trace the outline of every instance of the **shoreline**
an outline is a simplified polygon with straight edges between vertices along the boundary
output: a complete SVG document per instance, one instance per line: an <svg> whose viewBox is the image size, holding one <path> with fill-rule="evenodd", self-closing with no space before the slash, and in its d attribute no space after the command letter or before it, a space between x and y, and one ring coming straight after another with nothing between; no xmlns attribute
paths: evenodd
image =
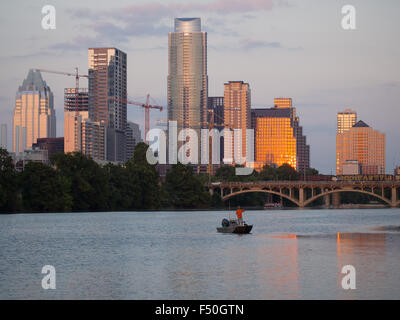
<svg viewBox="0 0 400 320"><path fill-rule="evenodd" d="M128 213L133 212L140 212L144 213L149 212L199 212L213 211L230 212L234 212L236 208L228 209L208 208L208 209L193 208L191 209L145 209L141 210L119 211L112 210L108 211L81 211L59 212L14 212L10 213L0 212L0 215L6 215L29 214L64 214L87 213L120 213L124 212ZM400 208L393 208L389 206L381 205L358 204L348 205L342 205L336 208L330 207L331 208L319 207L300 208L298 207L287 207L276 209L264 209L261 207L243 208L247 211L278 211L301 210L345 210L352 209L350 210L358 209L356 210L365 209L400 209Z"/></svg>

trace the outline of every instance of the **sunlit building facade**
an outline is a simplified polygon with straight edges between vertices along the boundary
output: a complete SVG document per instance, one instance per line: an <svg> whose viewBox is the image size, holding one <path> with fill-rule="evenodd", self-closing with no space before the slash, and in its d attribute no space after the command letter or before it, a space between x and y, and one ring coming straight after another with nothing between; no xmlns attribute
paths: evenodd
<svg viewBox="0 0 400 320"><path fill-rule="evenodd" d="M251 129L251 94L250 85L242 81L230 81L224 84L224 117L225 129L231 129L233 133L229 134L225 131L224 138L224 163L233 163L238 162L237 159L240 159L239 164L246 162L247 158L247 129ZM241 129L241 134L235 137L234 130L236 129ZM242 161L243 158L246 161Z"/></svg>
<svg viewBox="0 0 400 320"><path fill-rule="evenodd" d="M262 109L252 109L252 127L255 132L255 169L261 169L265 164L273 166L280 166L284 164L288 164L298 171L303 171L309 169L310 165L310 148L306 142L306 138L303 133L299 118L295 114L295 108L293 108L291 99L287 98L280 98L281 100L286 99L285 103L280 105L276 103L278 99L275 99L275 107Z"/></svg>
<svg viewBox="0 0 400 320"><path fill-rule="evenodd" d="M338 112L337 115L337 133L343 133L344 131L348 130L356 124L357 120L357 116L356 112L350 109L347 109L342 112Z"/></svg>
<svg viewBox="0 0 400 320"><path fill-rule="evenodd" d="M79 89L76 95L76 88L65 88L64 91L64 152L83 152L82 137L82 123L84 120L89 118L89 98L87 89Z"/></svg>
<svg viewBox="0 0 400 320"><path fill-rule="evenodd" d="M42 78L41 73L30 69L27 77L19 88L16 95L14 112L13 117L13 152L20 153L27 149L31 148L32 144L36 143L38 138L56 137L56 120L53 94L50 89Z"/></svg>
<svg viewBox="0 0 400 320"><path fill-rule="evenodd" d="M361 174L385 174L385 134L371 128L364 122L360 120L349 129L341 133L337 133L337 150L337 175L344 175L343 167L350 161L358 161L361 169Z"/></svg>
<svg viewBox="0 0 400 320"><path fill-rule="evenodd" d="M275 98L274 101L274 107L279 108L284 108L282 109L288 108L292 108L292 99L290 98Z"/></svg>

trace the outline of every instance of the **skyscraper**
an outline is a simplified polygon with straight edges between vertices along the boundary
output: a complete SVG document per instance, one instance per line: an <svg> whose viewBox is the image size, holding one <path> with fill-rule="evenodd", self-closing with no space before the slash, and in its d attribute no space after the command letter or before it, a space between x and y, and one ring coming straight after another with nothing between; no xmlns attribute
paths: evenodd
<svg viewBox="0 0 400 320"><path fill-rule="evenodd" d="M133 158L135 146L140 142L142 141L141 137L141 133L138 124L129 121L127 122L126 139L126 156L127 160Z"/></svg>
<svg viewBox="0 0 400 320"><path fill-rule="evenodd" d="M236 158L248 160L246 152L247 146L247 129L251 129L251 115L250 111L251 103L251 92L249 84L242 81L230 81L224 84L224 120L226 127L233 130L237 129L241 129L241 136L235 136L234 132L230 135L224 134L224 163L234 163Z"/></svg>
<svg viewBox="0 0 400 320"><path fill-rule="evenodd" d="M177 121L177 126L178 132L183 128L199 129L207 120L207 107L208 87L207 64L207 33L201 31L201 22L200 18L176 18L174 32L169 32L169 62L168 85L168 120Z"/></svg>
<svg viewBox="0 0 400 320"><path fill-rule="evenodd" d="M7 124L1 124L1 143L0 147L4 149L7 149Z"/></svg>
<svg viewBox="0 0 400 320"><path fill-rule="evenodd" d="M273 108L257 109L252 109L252 127L255 131L255 167L260 169L266 164L279 166L286 163L290 165L298 171L307 170L310 166L310 149L306 142L306 138L303 134L299 119L296 115L295 109L290 98L280 98L279 102L275 99ZM287 102L282 103L284 99Z"/></svg>
<svg viewBox="0 0 400 320"><path fill-rule="evenodd" d="M83 148L82 143L82 122L86 119L88 119L89 105L89 98L88 94L87 89L79 89L77 96L76 93L76 88L65 88L64 91L64 152L82 152Z"/></svg>
<svg viewBox="0 0 400 320"><path fill-rule="evenodd" d="M292 108L292 99L290 98L275 98L274 101L274 106L277 108Z"/></svg>
<svg viewBox="0 0 400 320"><path fill-rule="evenodd" d="M40 71L29 70L27 77L19 88L16 94L15 106L13 118L13 152L19 153L27 149L31 148L32 144L36 143L38 138L56 137L56 121L53 98L53 95L50 89L42 78Z"/></svg>
<svg viewBox="0 0 400 320"><path fill-rule="evenodd" d="M350 109L345 109L345 111L337 113L337 133L342 133L347 130L354 126L357 120L357 116L356 112Z"/></svg>
<svg viewBox="0 0 400 320"><path fill-rule="evenodd" d="M115 48L88 48L89 78L89 117L91 121L103 123L107 129L106 140L107 160L124 162L126 157L125 147L125 132L127 124L127 54Z"/></svg>
<svg viewBox="0 0 400 320"><path fill-rule="evenodd" d="M223 128L224 130L224 97L215 96L217 97L208 97L208 107L207 105L208 110L212 110L212 113L209 113L207 117L207 122L210 123L212 114L214 116L213 121L215 129L219 131L221 135L219 143L213 140L214 149L213 148L213 159L217 159L218 150L214 150L219 145L219 159L221 164L223 162L224 154L224 139L222 133Z"/></svg>
<svg viewBox="0 0 400 320"><path fill-rule="evenodd" d="M349 129L337 134L337 175L343 175L343 166L350 161L357 161L361 168L361 174L385 174L385 134L372 129L364 122L360 120Z"/></svg>

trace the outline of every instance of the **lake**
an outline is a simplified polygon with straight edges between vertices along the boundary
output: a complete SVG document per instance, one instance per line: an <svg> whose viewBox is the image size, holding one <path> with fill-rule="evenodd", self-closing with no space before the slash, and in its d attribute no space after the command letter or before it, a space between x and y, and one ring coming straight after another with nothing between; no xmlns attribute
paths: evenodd
<svg viewBox="0 0 400 320"><path fill-rule="evenodd" d="M254 226L251 234L243 235L217 233L216 228L224 217L234 217L233 211L123 212L33 214L0 215L0 299L400 299L400 209L346 209L340 210L294 210L246 211L243 219ZM353 265L356 271L356 290L344 290L340 284L344 276L341 272L344 265ZM44 265L53 265L56 271L56 289L43 290L41 283L44 276L41 272Z"/></svg>

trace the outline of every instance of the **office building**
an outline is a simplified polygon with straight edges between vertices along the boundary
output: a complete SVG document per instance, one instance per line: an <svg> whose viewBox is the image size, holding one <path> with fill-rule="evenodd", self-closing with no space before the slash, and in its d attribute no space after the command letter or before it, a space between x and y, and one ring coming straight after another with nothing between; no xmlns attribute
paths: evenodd
<svg viewBox="0 0 400 320"><path fill-rule="evenodd" d="M275 98L275 107L271 108L255 109L252 110L252 127L255 132L255 168L260 169L266 164L273 166L280 166L285 163L290 165L298 171L302 171L307 170L310 166L310 148L306 141L299 119L296 115L296 111L292 104L291 99L285 98L291 103L279 104ZM285 108L282 106L290 106Z"/></svg>
<svg viewBox="0 0 400 320"><path fill-rule="evenodd" d="M126 137L126 156L127 160L131 159L133 158L135 146L140 142L142 142L140 129L138 124L129 121L127 122Z"/></svg>
<svg viewBox="0 0 400 320"><path fill-rule="evenodd" d="M364 122L360 120L349 129L337 134L337 175L341 175L345 174L344 167L348 161L357 161L361 168L361 174L385 174L385 134L371 128Z"/></svg>
<svg viewBox="0 0 400 320"><path fill-rule="evenodd" d="M242 164L247 161L247 129L251 129L251 115L250 111L251 103L251 92L249 84L242 81L230 81L224 84L224 122L226 128L232 129L232 134L224 133L224 163L237 163ZM241 129L241 134L235 137L234 130L237 129Z"/></svg>
<svg viewBox="0 0 400 320"><path fill-rule="evenodd" d="M82 144L82 123L84 120L89 118L89 97L87 89L80 88L77 95L76 92L76 88L65 88L64 91L64 152L82 152L83 149Z"/></svg>
<svg viewBox="0 0 400 320"><path fill-rule="evenodd" d="M345 111L337 113L337 133L342 133L355 125L357 121L357 116L356 112L350 109L346 109Z"/></svg>
<svg viewBox="0 0 400 320"><path fill-rule="evenodd" d="M114 48L88 48L89 80L89 117L91 121L100 124L105 125L106 131L105 147L106 153L106 159L110 161L124 162L126 158L125 132L127 124L127 54L118 49Z"/></svg>
<svg viewBox="0 0 400 320"><path fill-rule="evenodd" d="M64 153L64 137L58 137L56 138L38 138L36 143L32 145L32 149L41 150L47 150L47 155L49 160L51 160L51 156L54 154L59 153Z"/></svg>
<svg viewBox="0 0 400 320"><path fill-rule="evenodd" d="M290 98L275 98L274 101L274 107L279 108L284 108L282 109L288 108L292 108L292 99Z"/></svg>
<svg viewBox="0 0 400 320"><path fill-rule="evenodd" d="M7 139L7 124L1 124L1 143L0 147L4 149L7 149L7 144L8 146Z"/></svg>
<svg viewBox="0 0 400 320"><path fill-rule="evenodd" d="M343 162L343 175L359 175L361 172L361 167L358 161L356 160L346 160L344 164Z"/></svg>
<svg viewBox="0 0 400 320"><path fill-rule="evenodd" d="M208 97L208 103L207 107L209 111L213 111L208 113L207 120L208 124L212 122L215 129L219 131L220 135L219 144L217 141L213 141L213 145L217 148L219 147L219 162L222 163L224 156L224 139L222 134L224 127L224 97L217 96L215 97ZM214 157L216 160L216 153ZM214 154L216 150L213 150ZM210 118L213 116L213 119Z"/></svg>
<svg viewBox="0 0 400 320"><path fill-rule="evenodd" d="M29 70L27 77L19 88L16 94L15 105L13 117L13 152L19 153L27 149L31 148L32 144L36 143L38 138L56 137L56 119L54 107L54 101L53 94L50 89L42 78L41 73L37 71Z"/></svg>
<svg viewBox="0 0 400 320"><path fill-rule="evenodd" d="M107 129L106 124L102 121L93 121L89 119L85 119L81 122L82 142L82 153L90 157L97 162L105 162L109 159L106 158L106 151L107 146L106 142L107 136Z"/></svg>

